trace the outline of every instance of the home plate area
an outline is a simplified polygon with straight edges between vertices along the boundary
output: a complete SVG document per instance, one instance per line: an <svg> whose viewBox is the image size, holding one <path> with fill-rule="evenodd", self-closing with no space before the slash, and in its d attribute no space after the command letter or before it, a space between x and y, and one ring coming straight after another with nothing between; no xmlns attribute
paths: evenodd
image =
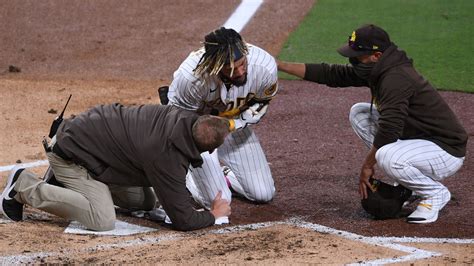
<svg viewBox="0 0 474 266"><path fill-rule="evenodd" d="M347 264L428 263L473 263L472 248L474 243L473 239L424 238L398 237L368 237L308 222L302 216L281 221L232 226L220 226L216 229L195 231L186 233L173 231L165 227L153 228L117 220L116 229L104 232L88 231L77 222L73 222L57 237L70 240L79 237L80 245L65 245L52 250L36 252L30 251L6 255L3 251L0 260L1 265L32 263L115 263L142 263L146 262L175 263L302 263ZM0 218L2 226L15 225ZM76 235L69 239L70 234Z"/></svg>

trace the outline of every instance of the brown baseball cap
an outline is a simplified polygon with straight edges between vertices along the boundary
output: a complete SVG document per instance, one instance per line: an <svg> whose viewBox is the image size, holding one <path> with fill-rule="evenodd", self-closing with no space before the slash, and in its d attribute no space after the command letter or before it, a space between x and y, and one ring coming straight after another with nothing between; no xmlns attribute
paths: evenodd
<svg viewBox="0 0 474 266"><path fill-rule="evenodd" d="M382 52L390 46L391 42L389 36L387 32L381 28L372 24L368 24L361 27L352 32L351 36L349 36L348 43L337 50L342 56L347 57L354 57L371 54L376 51Z"/></svg>

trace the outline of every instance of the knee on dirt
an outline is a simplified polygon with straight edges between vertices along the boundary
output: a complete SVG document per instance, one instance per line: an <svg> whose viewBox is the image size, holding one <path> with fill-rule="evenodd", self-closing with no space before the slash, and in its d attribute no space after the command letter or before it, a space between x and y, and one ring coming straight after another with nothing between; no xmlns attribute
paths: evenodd
<svg viewBox="0 0 474 266"><path fill-rule="evenodd" d="M276 191L274 186L272 186L271 189L262 190L262 189L254 187L250 189L252 191L248 191L248 198L252 201L259 203L266 203L271 201L275 195L275 191Z"/></svg>
<svg viewBox="0 0 474 266"><path fill-rule="evenodd" d="M113 230L115 227L115 223L116 219L115 214L111 215L105 215L95 214L92 218L90 222L85 222L84 224L89 230L100 231L106 231Z"/></svg>

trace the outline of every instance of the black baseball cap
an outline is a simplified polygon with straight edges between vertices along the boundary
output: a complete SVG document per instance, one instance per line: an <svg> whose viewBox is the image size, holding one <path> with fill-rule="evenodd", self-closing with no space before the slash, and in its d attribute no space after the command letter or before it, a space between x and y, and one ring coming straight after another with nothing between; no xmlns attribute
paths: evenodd
<svg viewBox="0 0 474 266"><path fill-rule="evenodd" d="M342 56L347 57L355 57L363 55L367 55L371 54L376 51L382 52L390 46L391 42L389 36L387 32L381 28L372 24L368 24L370 25L365 25L353 31L351 36L349 36L348 43L337 50Z"/></svg>

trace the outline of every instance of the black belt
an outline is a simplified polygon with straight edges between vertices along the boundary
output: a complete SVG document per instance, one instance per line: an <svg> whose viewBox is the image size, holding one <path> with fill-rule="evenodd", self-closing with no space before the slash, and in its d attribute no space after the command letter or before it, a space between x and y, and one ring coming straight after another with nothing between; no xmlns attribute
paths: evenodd
<svg viewBox="0 0 474 266"><path fill-rule="evenodd" d="M55 143L52 148L53 153L54 153L63 159L66 160L70 161L72 159L68 157L63 151L58 144L59 143Z"/></svg>

